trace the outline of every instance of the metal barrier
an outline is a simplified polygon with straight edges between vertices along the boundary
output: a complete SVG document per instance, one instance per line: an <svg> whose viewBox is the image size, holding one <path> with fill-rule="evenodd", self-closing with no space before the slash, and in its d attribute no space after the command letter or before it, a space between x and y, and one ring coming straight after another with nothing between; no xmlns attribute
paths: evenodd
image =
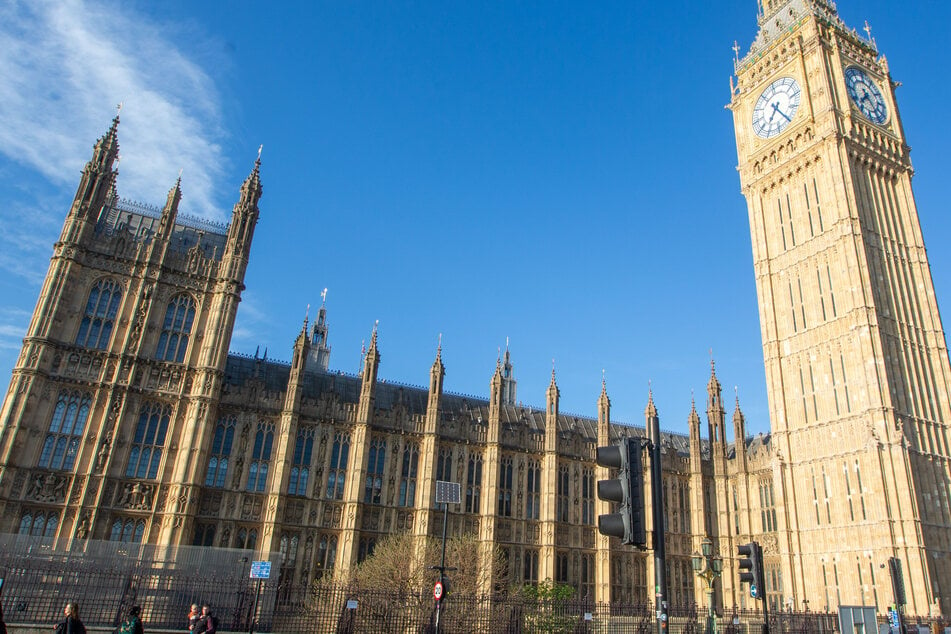
<svg viewBox="0 0 951 634"><path fill-rule="evenodd" d="M434 629L434 603L430 587L413 592L328 586L288 585L273 577L263 584L256 604L257 583L249 579L250 551L189 547L171 548L84 541L78 549L58 550L42 540L18 538L0 535L0 575L5 578L2 600L6 622L43 630L60 620L65 602L79 602L81 619L90 627L115 628L130 606L139 605L147 630L184 630L188 608L193 603L210 605L219 619L221 631L248 631L253 618L256 632L316 634L426 634ZM516 595L482 597L450 595L444 600L439 629L442 634L485 632L495 634L652 634L656 631L654 607L648 603L595 603L587 599L535 600ZM780 611L769 614L771 634L821 634L836 631L836 614ZM761 634L762 611L729 610L717 616L718 630L726 634ZM706 610L691 605L669 608L669 634L701 634Z"/></svg>

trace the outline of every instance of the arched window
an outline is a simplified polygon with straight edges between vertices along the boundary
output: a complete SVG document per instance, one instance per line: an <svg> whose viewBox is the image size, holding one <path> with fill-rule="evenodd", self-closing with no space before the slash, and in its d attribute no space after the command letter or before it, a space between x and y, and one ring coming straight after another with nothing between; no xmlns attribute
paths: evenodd
<svg viewBox="0 0 951 634"><path fill-rule="evenodd" d="M538 584L538 551L526 549L524 555L523 581L527 584Z"/></svg>
<svg viewBox="0 0 951 634"><path fill-rule="evenodd" d="M386 441L380 438L376 438L371 441L369 452L369 458L365 483L365 493L364 502L368 504L380 504L382 500L381 495L384 469L386 445Z"/></svg>
<svg viewBox="0 0 951 634"><path fill-rule="evenodd" d="M594 523L595 519L594 512L594 474L592 469L585 468L582 473L582 524L588 525Z"/></svg>
<svg viewBox="0 0 951 634"><path fill-rule="evenodd" d="M439 450L437 462L436 475L436 481L454 481L452 477L452 447L444 447Z"/></svg>
<svg viewBox="0 0 951 634"><path fill-rule="evenodd" d="M367 537L365 538L361 538L359 542L358 553L358 563L359 563L365 560L373 554L376 544L376 537Z"/></svg>
<svg viewBox="0 0 951 634"><path fill-rule="evenodd" d="M100 279L92 288L89 295L76 339L76 344L85 347L100 349L105 349L109 344L122 294L121 286L115 280L107 279Z"/></svg>
<svg viewBox="0 0 951 634"><path fill-rule="evenodd" d="M498 515L505 517L512 517L512 501L513 471L512 457L507 456L501 459L499 470L498 499Z"/></svg>
<svg viewBox="0 0 951 634"><path fill-rule="evenodd" d="M250 529L240 528L237 533L237 542L235 545L236 548L241 549L254 550L256 546L257 534L257 529Z"/></svg>
<svg viewBox="0 0 951 634"><path fill-rule="evenodd" d="M476 453L470 453L468 458L466 488L465 512L470 513L480 513L482 473L483 460L481 455Z"/></svg>
<svg viewBox="0 0 951 634"><path fill-rule="evenodd" d="M261 422L258 426L252 453L252 459L249 469L249 474L247 484L247 490L253 492L261 492L265 490L273 441L273 424Z"/></svg>
<svg viewBox="0 0 951 634"><path fill-rule="evenodd" d="M413 506L415 502L415 495L418 465L418 447L413 444L407 444L404 449L403 454L401 477L399 487L398 506Z"/></svg>
<svg viewBox="0 0 951 634"><path fill-rule="evenodd" d="M557 504L556 508L557 514L557 521L562 522L569 522L570 497L569 488L570 479L569 474L569 466L562 464L559 469L557 481Z"/></svg>
<svg viewBox="0 0 951 634"><path fill-rule="evenodd" d="M337 546L337 537L332 535L322 535L319 543L315 577L319 579L326 573L334 569Z"/></svg>
<svg viewBox="0 0 951 634"><path fill-rule="evenodd" d="M288 494L292 495L306 495L313 444L314 434L314 430L311 428L299 430L297 436L294 453L292 466L290 474Z"/></svg>
<svg viewBox="0 0 951 634"><path fill-rule="evenodd" d="M59 395L53 414L49 429L41 454L38 466L47 469L71 471L73 467L88 416L92 398L84 393L62 391Z"/></svg>
<svg viewBox="0 0 951 634"><path fill-rule="evenodd" d="M54 537L58 526L58 514L54 512L45 513L41 512L28 511L22 516L18 533L21 535L28 535L36 537Z"/></svg>
<svg viewBox="0 0 951 634"><path fill-rule="evenodd" d="M154 479L157 475L171 412L171 407L155 403L146 403L142 408L139 419L133 439L126 473L126 477Z"/></svg>
<svg viewBox="0 0 951 634"><path fill-rule="evenodd" d="M129 543L141 543L144 535L145 525L145 520L124 519L120 518L115 520L112 529L110 536L110 541Z"/></svg>
<svg viewBox="0 0 951 634"><path fill-rule="evenodd" d="M528 462L526 482L526 518L530 520L538 520L540 511L540 466L538 461L533 460Z"/></svg>
<svg viewBox="0 0 951 634"><path fill-rule="evenodd" d="M340 500L343 496L349 449L349 436L341 433L336 433L334 438L327 482L326 495L327 499L335 499Z"/></svg>
<svg viewBox="0 0 951 634"><path fill-rule="evenodd" d="M206 477L206 486L220 488L224 486L227 473L234 435L236 419L233 415L229 417L220 419L216 427L215 434L212 442L211 451Z"/></svg>
<svg viewBox="0 0 951 634"><path fill-rule="evenodd" d="M556 558L555 581L561 583L568 583L568 578L569 558L567 553L557 553Z"/></svg>
<svg viewBox="0 0 951 634"><path fill-rule="evenodd" d="M193 545L198 546L213 546L216 529L215 524L202 524L200 523L196 525L195 536L193 541Z"/></svg>
<svg viewBox="0 0 951 634"><path fill-rule="evenodd" d="M195 303L189 295L181 294L172 299L168 304L156 353L156 358L161 360L183 363L195 314Z"/></svg>

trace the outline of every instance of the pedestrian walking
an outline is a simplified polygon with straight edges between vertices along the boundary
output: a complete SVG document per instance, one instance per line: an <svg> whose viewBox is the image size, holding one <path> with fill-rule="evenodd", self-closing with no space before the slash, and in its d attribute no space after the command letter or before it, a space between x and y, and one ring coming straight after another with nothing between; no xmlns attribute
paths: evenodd
<svg viewBox="0 0 951 634"><path fill-rule="evenodd" d="M201 616L201 612L199 606L196 604L192 604L189 612L187 616L188 622L188 628L189 632L195 632L198 622Z"/></svg>
<svg viewBox="0 0 951 634"><path fill-rule="evenodd" d="M218 627L218 619L212 612L209 606L207 604L202 606L201 613L194 630L195 634L216 634Z"/></svg>
<svg viewBox="0 0 951 634"><path fill-rule="evenodd" d="M119 629L119 634L144 634L144 629L139 614L140 614L140 610L139 606L132 606L129 610L127 618L123 622Z"/></svg>
<svg viewBox="0 0 951 634"><path fill-rule="evenodd" d="M56 634L86 634L86 630L79 617L79 608L77 603L71 602L66 604L64 611L64 620L57 625L55 629Z"/></svg>

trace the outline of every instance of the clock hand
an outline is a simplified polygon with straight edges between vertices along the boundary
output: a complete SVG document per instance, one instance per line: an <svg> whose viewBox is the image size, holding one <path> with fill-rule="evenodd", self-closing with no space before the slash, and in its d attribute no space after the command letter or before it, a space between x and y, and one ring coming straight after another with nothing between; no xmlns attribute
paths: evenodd
<svg viewBox="0 0 951 634"><path fill-rule="evenodd" d="M773 113L778 114L787 119L787 121L791 122L791 118L784 113L779 109L779 102L772 103ZM772 120L773 115L771 115L769 120Z"/></svg>

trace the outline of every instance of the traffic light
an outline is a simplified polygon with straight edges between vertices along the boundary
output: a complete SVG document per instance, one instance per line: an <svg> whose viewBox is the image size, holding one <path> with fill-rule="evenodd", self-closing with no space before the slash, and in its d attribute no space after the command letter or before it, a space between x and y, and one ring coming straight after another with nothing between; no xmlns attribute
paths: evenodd
<svg viewBox="0 0 951 634"><path fill-rule="evenodd" d="M765 592L765 578L763 568L763 563L762 548L756 541L738 546L738 550L740 557L739 564L740 572L739 579L741 583L748 583L750 587L750 596L755 599L763 599Z"/></svg>
<svg viewBox="0 0 951 634"><path fill-rule="evenodd" d="M617 513L598 515L598 529L601 534L620 538L623 544L644 547L646 543L646 530L644 520L644 490L640 439L623 438L617 445L597 447L597 464L604 467L619 469L618 479L600 480L597 485L597 494L600 500L619 502L620 506Z"/></svg>

